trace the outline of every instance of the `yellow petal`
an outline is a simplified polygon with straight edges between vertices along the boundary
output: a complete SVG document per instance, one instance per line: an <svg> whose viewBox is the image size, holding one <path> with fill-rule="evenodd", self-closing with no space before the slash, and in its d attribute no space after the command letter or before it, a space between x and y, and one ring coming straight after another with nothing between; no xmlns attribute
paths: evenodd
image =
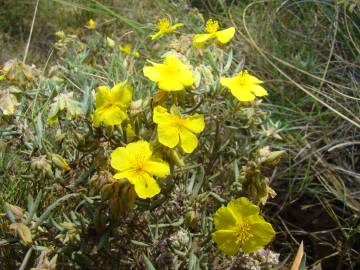
<svg viewBox="0 0 360 270"><path fill-rule="evenodd" d="M236 217L233 213L228 207L222 206L222 207L218 209L214 215L214 222L216 230L228 230L235 226L236 224Z"/></svg>
<svg viewBox="0 0 360 270"><path fill-rule="evenodd" d="M96 109L93 115L93 124L96 128L97 127L99 126L101 122L103 122L105 126L112 126L121 124L127 117L126 112L119 107L117 106L111 106L109 107L101 107L98 109Z"/></svg>
<svg viewBox="0 0 360 270"><path fill-rule="evenodd" d="M111 97L113 102L111 103L124 107L129 107L130 103L132 99L132 88L131 86L126 84L126 80L115 85L111 90Z"/></svg>
<svg viewBox="0 0 360 270"><path fill-rule="evenodd" d="M122 178L128 179L129 182L134 185L135 191L138 196L143 199L150 198L160 193L160 188L155 179L153 178L148 174L144 172L139 172L132 170L133 171L128 171L117 173L113 176L113 178L118 179L124 179Z"/></svg>
<svg viewBox="0 0 360 270"><path fill-rule="evenodd" d="M223 86L230 88L230 86L234 85L235 83L236 85L236 79L235 77L229 78L225 77L221 77L220 80L220 84Z"/></svg>
<svg viewBox="0 0 360 270"><path fill-rule="evenodd" d="M164 124L159 124L157 128L158 138L159 142L164 145L170 148L173 148L178 144L179 140L179 132L178 128L170 125Z"/></svg>
<svg viewBox="0 0 360 270"><path fill-rule="evenodd" d="M129 154L126 148L124 147L117 147L111 154L111 164L112 168L113 168L120 171L128 170L131 166Z"/></svg>
<svg viewBox="0 0 360 270"><path fill-rule="evenodd" d="M179 79L183 85L189 87L193 85L194 81L194 79L192 71L187 68L179 72L179 76L178 77Z"/></svg>
<svg viewBox="0 0 360 270"><path fill-rule="evenodd" d="M252 231L255 236L259 237L265 242L264 245L271 241L271 239L275 236L275 232L271 224L265 221L262 222L253 224L252 225Z"/></svg>
<svg viewBox="0 0 360 270"><path fill-rule="evenodd" d="M182 23L178 23L174 24L174 25L170 27L170 32L172 32L176 30L178 28L184 26L184 24Z"/></svg>
<svg viewBox="0 0 360 270"><path fill-rule="evenodd" d="M152 41L153 40L158 39L160 37L165 33L163 31L159 31L154 34L150 35Z"/></svg>
<svg viewBox="0 0 360 270"><path fill-rule="evenodd" d="M185 119L184 118L183 125L192 132L197 133L199 133L203 131L205 127L204 116L199 114L195 114Z"/></svg>
<svg viewBox="0 0 360 270"><path fill-rule="evenodd" d="M212 237L213 241L217 244L218 248L223 251L226 255L232 256L239 252L240 248L240 242L236 242L235 239L235 235L234 231L230 230L219 230L213 233L212 232Z"/></svg>
<svg viewBox="0 0 360 270"><path fill-rule="evenodd" d="M126 146L126 148L128 152L131 157L139 162L140 160L144 162L150 158L152 154L152 151L150 145L147 141L141 140L136 142L130 143Z"/></svg>
<svg viewBox="0 0 360 270"><path fill-rule="evenodd" d="M184 86L180 81L173 78L161 78L163 79L158 82L158 86L161 90L168 91L179 91L184 90Z"/></svg>
<svg viewBox="0 0 360 270"><path fill-rule="evenodd" d="M212 33L210 34L196 34L193 39L193 43L196 45L200 45L201 46L208 40L214 37L214 34Z"/></svg>
<svg viewBox="0 0 360 270"><path fill-rule="evenodd" d="M159 193L160 193L160 188L155 179L150 176L149 174L145 173L135 173L135 172L129 174L127 179L128 179L130 183L134 185L135 189L135 191L140 198L144 199L153 197Z"/></svg>
<svg viewBox="0 0 360 270"><path fill-rule="evenodd" d="M170 168L168 163L161 161L156 161L148 160L144 165L143 169L151 175L154 175L160 177L164 177L170 174Z"/></svg>
<svg viewBox="0 0 360 270"><path fill-rule="evenodd" d="M258 251L271 241L275 234L275 232L272 227L270 223L265 222L261 222L263 223L252 224L251 228L251 232L253 236L246 241L245 242L242 247L242 250L246 253L250 253Z"/></svg>
<svg viewBox="0 0 360 270"><path fill-rule="evenodd" d="M96 99L96 103L95 101L96 108L101 108L99 107L104 106L108 103L110 92L110 88L107 86L100 86L97 88Z"/></svg>
<svg viewBox="0 0 360 270"><path fill-rule="evenodd" d="M259 79L252 75L248 74L248 72L246 69L245 71L239 72L237 76L239 76L243 78L244 79L244 83L249 84L259 84L263 83L263 81Z"/></svg>
<svg viewBox="0 0 360 270"><path fill-rule="evenodd" d="M259 97L266 96L268 95L268 92L260 85L256 84L252 86L252 91L255 95Z"/></svg>
<svg viewBox="0 0 360 270"><path fill-rule="evenodd" d="M192 153L197 146L198 144L198 140L196 136L191 132L185 128L182 128L180 131L180 136L181 146L185 153Z"/></svg>
<svg viewBox="0 0 360 270"><path fill-rule="evenodd" d="M172 122L173 116L169 114L165 108L161 106L158 106L154 108L153 115L153 121L158 124L169 124Z"/></svg>
<svg viewBox="0 0 360 270"><path fill-rule="evenodd" d="M233 27L231 27L224 30L218 31L216 32L216 36L219 42L225 44L229 42L233 37L235 33L235 28Z"/></svg>
<svg viewBox="0 0 360 270"><path fill-rule="evenodd" d="M240 101L247 102L252 101L255 99L255 95L250 91L248 87L244 86L235 86L237 87L230 88L232 94Z"/></svg>
<svg viewBox="0 0 360 270"><path fill-rule="evenodd" d="M158 68L154 66L145 66L143 69L144 76L145 76L149 79L153 81L158 82L161 78L161 76Z"/></svg>
<svg viewBox="0 0 360 270"><path fill-rule="evenodd" d="M227 207L234 215L236 219L242 219L247 217L251 215L258 215L259 213L259 207L253 204L245 197L241 197L228 203Z"/></svg>

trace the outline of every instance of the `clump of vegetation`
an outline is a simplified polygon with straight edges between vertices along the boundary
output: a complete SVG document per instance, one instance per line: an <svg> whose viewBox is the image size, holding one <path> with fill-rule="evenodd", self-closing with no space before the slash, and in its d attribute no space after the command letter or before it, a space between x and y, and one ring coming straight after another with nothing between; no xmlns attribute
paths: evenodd
<svg viewBox="0 0 360 270"><path fill-rule="evenodd" d="M296 4L279 1L263 4L255 2L197 1L143 1L137 3L55 0L47 4L71 10L79 15L75 21L68 20L61 28L49 27L52 44L35 57L30 45L30 55L4 62L0 76L0 177L1 190L0 263L9 269L275 269L285 266L305 270L305 250L311 269L336 263L338 269L355 267L357 262L356 246L359 202L350 190L357 190L356 173L356 135L357 77L351 75L351 86L336 67L343 65L345 74L356 74L357 29L353 22L358 5L350 0L328 5L314 1ZM314 13L318 27L308 37L323 42L305 51L306 42L299 43L299 36L313 23ZM352 151L336 156L323 153L350 147ZM345 130L332 142L334 132L340 128ZM37 18L41 20L43 6L40 1ZM333 36L320 28L332 26ZM35 30L27 44L39 37ZM301 24L289 19L294 13ZM159 8L170 16L158 16ZM285 84L292 91L285 95ZM331 245L330 234L338 245ZM342 142L344 133L350 142ZM321 39L325 32L330 39ZM346 108L343 98L350 102ZM41 63L37 68L31 62ZM42 57L49 50L50 56ZM195 7L201 8L203 15Z"/></svg>
<svg viewBox="0 0 360 270"><path fill-rule="evenodd" d="M235 35L234 27L219 31L217 21L209 20L206 25L207 34L196 35L194 41L199 49L194 47L190 38L178 48L172 44L184 39L178 28L184 25L178 23L173 26L165 17L157 24L158 32L150 36L156 42L146 44L146 59L141 49L124 50L125 41L102 34L100 23L91 19L83 32L76 35L61 31L56 33L57 63L42 74L36 69L16 60L6 64L2 71L4 88L12 86L19 90L9 98L2 98L3 126L11 127L20 115L33 116L34 129L28 129L29 137L20 137L24 144L14 144L15 153L23 152L22 157L26 174L23 185L30 191L27 206L5 203L4 244L10 245L20 258L8 262L9 267L26 266L54 268L56 264L75 265L85 268L104 267L124 267L169 269L189 267L229 267L234 263L217 250L211 239L228 255L249 254L253 261L259 263L255 253L265 247L275 235L274 228L259 215L259 205L265 205L269 195L275 195L265 174L261 170L264 165L272 169L284 152L271 152L269 146L272 139L265 131L271 126L270 115L261 110L261 102L254 97L268 95L259 79L233 64L232 47L225 47ZM18 174L10 159L6 165L8 178ZM4 155L11 146L12 136L3 139ZM108 263L106 254L111 254L114 262ZM264 262L269 268L278 261ZM227 202L229 211L225 207L215 210ZM267 247L266 254L272 254Z"/></svg>

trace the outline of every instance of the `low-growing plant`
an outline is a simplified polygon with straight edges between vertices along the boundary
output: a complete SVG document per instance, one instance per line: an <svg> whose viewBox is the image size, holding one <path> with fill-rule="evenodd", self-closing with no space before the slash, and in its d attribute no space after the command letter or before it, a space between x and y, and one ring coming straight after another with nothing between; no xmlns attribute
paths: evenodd
<svg viewBox="0 0 360 270"><path fill-rule="evenodd" d="M272 172L285 152L276 148L279 127L271 119L271 115L262 109L261 97L270 95L262 81L240 63L234 62L231 40L236 32L234 27L219 30L219 22L211 19L207 21L204 34L187 33L181 22L172 23L165 17L157 22L158 30L141 46L130 38L111 36L102 29L102 23L91 19L83 31L73 34L60 31L56 33L57 63L41 71L16 60L7 63L2 70L0 105L2 134L0 154L4 155L13 146L26 169L27 176L18 174L11 159L0 168L4 178L2 185L8 185L14 175L27 180L28 203L26 209L9 202L3 197L6 216L2 217L2 238L0 245L4 258L11 258L15 250L17 255L3 263L9 267L41 269L69 268L98 269L251 269L270 269L278 263L278 255L270 250L270 243L275 234L272 225L263 218L263 211L269 198L277 195L271 187ZM28 133L21 135L23 146L12 145L11 127L16 125L22 116L30 121L19 128ZM37 194L35 201L31 194Z"/></svg>

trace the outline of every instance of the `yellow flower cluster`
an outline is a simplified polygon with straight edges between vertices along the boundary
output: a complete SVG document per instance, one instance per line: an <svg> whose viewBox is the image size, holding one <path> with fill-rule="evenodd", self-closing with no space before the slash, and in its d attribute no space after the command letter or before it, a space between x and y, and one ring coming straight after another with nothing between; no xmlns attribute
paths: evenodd
<svg viewBox="0 0 360 270"><path fill-rule="evenodd" d="M261 248L271 240L275 233L271 225L264 220L259 214L259 207L252 204L245 198L239 198L218 209L214 216L216 231L212 234L212 238L217 244L220 250L229 255L234 255L241 250L246 253L254 252ZM164 155L157 149L153 149L154 143L140 139L125 146L116 148L111 154L111 165L116 171L114 179L127 179L134 187L137 196L143 199L151 198L160 193L161 189L157 181L171 174L169 163L163 160ZM184 153L192 153L198 145L197 135L205 129L205 116L197 113L190 115L180 113L182 109L173 103L168 111L165 105L159 105L154 107L152 121L156 124L157 140L161 145L171 149L177 147ZM93 127L99 127L101 123L107 126L120 125L126 120L123 126L125 133L134 138L138 137L132 128L133 123L129 120L127 113L132 100L132 88L125 80L111 88L107 86L98 87L95 99L96 110L93 115ZM168 53L161 64L147 60L150 65L143 66L143 75L155 83L160 91L175 92L189 90L195 85L195 78L192 67L183 56L172 53ZM234 97L243 102L249 102L258 97L267 96L267 91L261 86L263 82L245 70L240 72L233 77L219 77L220 85L228 88ZM195 35L193 41L194 47L203 47L211 42L226 44L234 37L235 27L219 30L219 23L211 19L207 21L205 29L207 33ZM182 23L171 24L168 19L162 19L157 23L158 31L150 37L154 40L166 34L174 32L177 28L182 27ZM130 44L119 47L120 51L138 57L140 54L132 49Z"/></svg>

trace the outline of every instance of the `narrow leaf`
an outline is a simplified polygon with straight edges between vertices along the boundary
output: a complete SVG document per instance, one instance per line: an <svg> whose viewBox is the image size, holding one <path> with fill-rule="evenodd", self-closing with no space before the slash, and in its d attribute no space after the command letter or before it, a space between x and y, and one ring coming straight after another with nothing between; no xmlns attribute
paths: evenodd
<svg viewBox="0 0 360 270"><path fill-rule="evenodd" d="M291 268L290 270L300 270L300 265L302 261L302 259L304 255L303 241L302 241L299 247L295 258Z"/></svg>
<svg viewBox="0 0 360 270"><path fill-rule="evenodd" d="M143 256L146 269L149 270L156 270L156 269L152 263L149 259L144 253Z"/></svg>

